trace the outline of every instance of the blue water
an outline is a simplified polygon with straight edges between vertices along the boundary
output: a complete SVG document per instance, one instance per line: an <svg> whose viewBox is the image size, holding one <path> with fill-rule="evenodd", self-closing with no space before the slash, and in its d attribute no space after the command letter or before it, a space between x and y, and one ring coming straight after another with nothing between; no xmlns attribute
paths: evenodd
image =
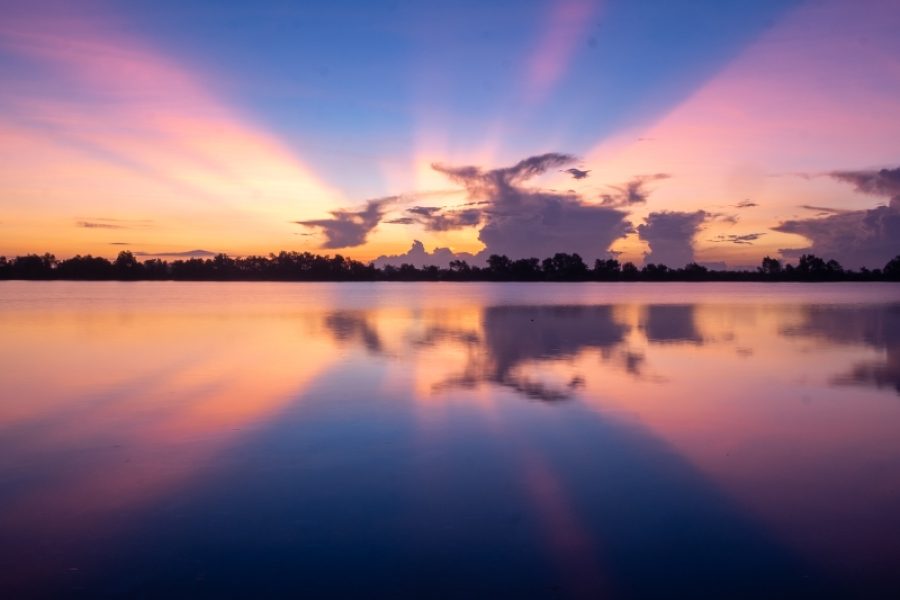
<svg viewBox="0 0 900 600"><path fill-rule="evenodd" d="M0 591L3 597L61 596L218 597L589 597L658 598L891 597L900 595L900 288L891 284L354 284L1 282L0 295Z"/></svg>

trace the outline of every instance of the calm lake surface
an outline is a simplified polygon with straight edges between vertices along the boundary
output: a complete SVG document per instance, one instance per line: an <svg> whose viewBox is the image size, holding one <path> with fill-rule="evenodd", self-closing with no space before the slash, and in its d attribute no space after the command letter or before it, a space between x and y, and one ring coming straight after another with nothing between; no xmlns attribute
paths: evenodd
<svg viewBox="0 0 900 600"><path fill-rule="evenodd" d="M893 284L409 284L0 282L0 596L69 595L491 598L552 597L900 597L900 286Z"/></svg>

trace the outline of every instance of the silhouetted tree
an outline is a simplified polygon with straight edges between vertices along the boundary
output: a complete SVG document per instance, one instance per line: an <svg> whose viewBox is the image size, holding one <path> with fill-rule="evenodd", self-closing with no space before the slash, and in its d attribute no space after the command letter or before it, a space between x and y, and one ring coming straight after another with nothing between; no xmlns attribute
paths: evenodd
<svg viewBox="0 0 900 600"><path fill-rule="evenodd" d="M835 279L843 273L843 269L837 261L833 260L826 261L819 257L809 254L804 254L800 258L794 271L803 279L814 280L818 280Z"/></svg>
<svg viewBox="0 0 900 600"><path fill-rule="evenodd" d="M550 279L567 280L583 280L587 278L588 270L586 265L580 255L576 253L571 254L561 253L556 253L553 257L544 259L541 264L543 272L546 278Z"/></svg>
<svg viewBox="0 0 900 600"><path fill-rule="evenodd" d="M449 271L457 273L467 273L471 271L471 268L468 263L464 260L451 260L449 263Z"/></svg>
<svg viewBox="0 0 900 600"><path fill-rule="evenodd" d="M655 281L666 279L670 270L665 264L659 264L649 263L642 268L641 273L647 280L657 280Z"/></svg>
<svg viewBox="0 0 900 600"><path fill-rule="evenodd" d="M164 280L170 278L169 266L166 262L160 259L150 259L143 262L143 276L145 279L156 280Z"/></svg>
<svg viewBox="0 0 900 600"><path fill-rule="evenodd" d="M619 261L614 259L609 259L605 260L597 259L594 264L593 273L595 279L602 281L606 281L618 279L621 274L621 267Z"/></svg>
<svg viewBox="0 0 900 600"><path fill-rule="evenodd" d="M883 270L883 273L886 278L896 281L900 281L900 254L889 261L885 266Z"/></svg>
<svg viewBox="0 0 900 600"><path fill-rule="evenodd" d="M121 251L118 255L113 264L117 278L129 280L139 279L142 273L142 265L130 251Z"/></svg>
<svg viewBox="0 0 900 600"><path fill-rule="evenodd" d="M522 281L527 281L538 280L542 278L540 263L539 259L535 258L526 258L513 261L510 267L511 274L514 279Z"/></svg>
<svg viewBox="0 0 900 600"><path fill-rule="evenodd" d="M770 277L774 277L780 275L782 272L782 263L778 260L767 256L762 259L761 266L757 268L759 272Z"/></svg>
<svg viewBox="0 0 900 600"><path fill-rule="evenodd" d="M106 280L116 278L116 274L112 263L105 258L88 255L84 256L76 255L77 256L58 262L56 275L61 278L72 279L101 280Z"/></svg>
<svg viewBox="0 0 900 600"><path fill-rule="evenodd" d="M511 276L512 262L506 255L491 255L488 259L488 270L493 277L499 279L509 279Z"/></svg>
<svg viewBox="0 0 900 600"><path fill-rule="evenodd" d="M695 262L691 262L686 265L682 271L682 273L686 279L693 280L703 280L707 278L709 271L707 268Z"/></svg>
<svg viewBox="0 0 900 600"><path fill-rule="evenodd" d="M746 281L750 280L817 281L851 280L855 281L900 280L900 255L889 262L884 269L845 270L836 260L825 260L810 254L801 256L796 266L766 256L756 271L711 271L699 264L691 263L682 268L672 269L662 264L647 264L640 271L632 262L621 265L614 259L596 261L590 271L578 254L558 253L541 261L536 258L511 259L503 255L492 255L483 269L460 260L451 261L447 269L431 265L420 268L410 265L377 267L338 255L326 256L305 252L281 252L264 256L230 257L222 253L210 259L192 258L169 263L157 258L140 262L132 252L122 251L113 262L105 258L79 255L60 261L50 254L31 254L11 259L0 257L0 279L40 279L127 280L143 279L158 280L202 280L361 281L384 280L419 281L461 280L526 281L584 281L590 279L601 281Z"/></svg>
<svg viewBox="0 0 900 600"><path fill-rule="evenodd" d="M56 265L56 260L54 255L47 253L43 255L31 254L25 256L17 257L12 261L12 269L16 277L23 279L50 279L53 275L53 270Z"/></svg>

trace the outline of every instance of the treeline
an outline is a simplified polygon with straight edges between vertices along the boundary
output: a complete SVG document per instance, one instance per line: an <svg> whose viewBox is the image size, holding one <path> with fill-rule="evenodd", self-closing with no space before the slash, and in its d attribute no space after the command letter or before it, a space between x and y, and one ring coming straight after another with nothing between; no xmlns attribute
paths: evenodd
<svg viewBox="0 0 900 600"><path fill-rule="evenodd" d="M502 255L491 255L484 267L473 266L463 261L452 261L448 268L429 266L420 268L407 264L380 268L339 255L324 256L306 252L281 252L277 254L236 258L221 254L209 259L194 258L169 262L159 259L138 260L131 252L123 251L113 261L100 257L80 256L59 260L50 254L21 256L10 259L0 256L0 279L51 280L171 280L198 281L900 281L900 255L888 262L883 269L863 269L856 271L845 269L835 260L827 260L811 255L803 255L796 264L788 264L767 256L755 270L724 271L712 270L693 262L682 268L671 268L661 264L648 264L640 268L629 262L622 264L616 260L596 260L591 267L577 254L556 253L553 257L540 260L536 258L514 260Z"/></svg>

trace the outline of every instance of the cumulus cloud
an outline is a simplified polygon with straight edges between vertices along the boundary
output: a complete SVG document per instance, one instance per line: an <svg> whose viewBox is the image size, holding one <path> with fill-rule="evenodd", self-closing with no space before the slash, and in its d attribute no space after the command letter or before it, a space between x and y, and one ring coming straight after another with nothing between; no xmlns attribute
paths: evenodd
<svg viewBox="0 0 900 600"><path fill-rule="evenodd" d="M524 188L522 184L531 178L575 161L575 156L558 153L549 153L527 158L510 167L488 170L475 166L452 167L433 163L433 168L465 187L472 201L488 202L481 211L479 239L486 247L479 255L504 254L512 258L545 257L558 252L577 253L587 260L608 255L608 248L615 240L631 231L631 226L625 219L626 213L614 207L586 203L575 194Z"/></svg>
<svg viewBox="0 0 900 600"><path fill-rule="evenodd" d="M681 267L694 261L694 237L710 214L702 210L692 212L683 212L667 211L651 213L647 216L645 223L638 226L637 231L640 239L647 242L651 250L645 254L645 263L664 264L671 267Z"/></svg>
<svg viewBox="0 0 900 600"><path fill-rule="evenodd" d="M464 260L472 265L480 261L477 257L469 253L455 253L448 248L435 248L430 254L425 248L423 243L415 239L410 249L405 253L397 255L383 255L372 261L376 267L381 268L389 265L398 267L404 264L410 264L420 268L426 266L437 266L441 268L447 268L452 260Z"/></svg>
<svg viewBox="0 0 900 600"><path fill-rule="evenodd" d="M339 210L331 211L332 219L296 221L296 223L307 227L320 229L327 239L321 248L333 249L360 246L365 243L367 236L380 222L384 214L384 205L397 200L397 195L383 198L368 200L364 209L359 211Z"/></svg>
<svg viewBox="0 0 900 600"><path fill-rule="evenodd" d="M845 210L811 206L804 207L820 212L815 218L787 220L772 229L776 231L800 235L812 242L809 246L797 249L782 249L781 254L786 257L795 257L805 253L812 253L825 258L835 258L845 266L855 268L864 266L872 268L881 267L889 260L900 253L900 168L862 171L835 171L829 174L834 179L851 185L860 193L891 198L888 205L864 210Z"/></svg>
<svg viewBox="0 0 900 600"><path fill-rule="evenodd" d="M603 205L618 207L623 207L646 203L650 193L646 186L649 182L670 178L671 175L664 173L659 173L650 175L640 175L623 184L616 186L608 186L614 191L600 195Z"/></svg>

